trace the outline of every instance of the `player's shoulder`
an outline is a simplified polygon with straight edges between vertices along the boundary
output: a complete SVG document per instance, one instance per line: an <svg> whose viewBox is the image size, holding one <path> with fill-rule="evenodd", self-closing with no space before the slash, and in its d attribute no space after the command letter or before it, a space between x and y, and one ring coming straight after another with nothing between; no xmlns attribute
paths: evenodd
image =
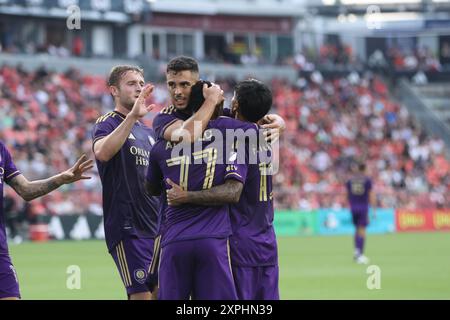
<svg viewBox="0 0 450 320"><path fill-rule="evenodd" d="M161 125L165 125L168 122L170 122L176 119L178 119L185 120L182 116L176 109L173 105L164 108L157 114L153 120L153 127L160 127Z"/></svg>
<svg viewBox="0 0 450 320"><path fill-rule="evenodd" d="M117 120L121 121L124 120L124 116L120 114L113 111L111 111L97 118L96 122L94 123L97 125L103 123L107 123L112 121Z"/></svg>
<svg viewBox="0 0 450 320"><path fill-rule="evenodd" d="M157 139L157 140L153 146L152 147L151 152L151 156L156 157L164 156L163 155L167 150L171 150L174 146L174 143L167 141L163 139Z"/></svg>
<svg viewBox="0 0 450 320"><path fill-rule="evenodd" d="M229 117L225 116L221 116L214 120L210 121L209 126L210 128L225 129L240 129L244 130L253 129L257 130L258 129L258 125L254 123L244 121Z"/></svg>
<svg viewBox="0 0 450 320"><path fill-rule="evenodd" d="M170 105L166 107L161 110L158 115L170 115L175 113L176 111L176 109L174 105Z"/></svg>

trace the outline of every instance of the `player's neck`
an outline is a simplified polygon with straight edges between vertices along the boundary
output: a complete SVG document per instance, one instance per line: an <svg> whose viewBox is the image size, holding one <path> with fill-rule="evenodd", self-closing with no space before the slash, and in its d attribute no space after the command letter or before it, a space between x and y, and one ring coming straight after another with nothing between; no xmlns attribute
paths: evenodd
<svg viewBox="0 0 450 320"><path fill-rule="evenodd" d="M238 112L237 111L236 118L237 119L243 121L248 122L248 120Z"/></svg>
<svg viewBox="0 0 450 320"><path fill-rule="evenodd" d="M119 104L116 104L114 111L116 111L121 114L125 116L131 111L129 110L128 109L124 107Z"/></svg>

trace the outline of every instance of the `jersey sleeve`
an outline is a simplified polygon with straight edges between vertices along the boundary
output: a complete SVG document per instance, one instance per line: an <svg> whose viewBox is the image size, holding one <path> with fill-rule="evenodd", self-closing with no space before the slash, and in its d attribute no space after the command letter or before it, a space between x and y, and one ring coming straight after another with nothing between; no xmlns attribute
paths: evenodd
<svg viewBox="0 0 450 320"><path fill-rule="evenodd" d="M154 118L153 123L153 129L155 133L157 139L164 139L164 133L167 128L176 121L179 120L173 113L160 113Z"/></svg>
<svg viewBox="0 0 450 320"><path fill-rule="evenodd" d="M245 161L240 161L236 150L232 150L227 156L227 160L226 164L224 180L232 179L240 182L244 184L247 176L248 168L248 159L247 155Z"/></svg>
<svg viewBox="0 0 450 320"><path fill-rule="evenodd" d="M96 123L93 129L92 134L92 147L99 140L110 134L113 130L114 132L115 127L111 122L107 121L102 121L104 122L100 122Z"/></svg>
<svg viewBox="0 0 450 320"><path fill-rule="evenodd" d="M3 146L3 154L1 155L4 159L4 165L5 163L4 172L4 179L7 183L13 178L21 174L19 170L16 167L12 159L12 157L7 148Z"/></svg>

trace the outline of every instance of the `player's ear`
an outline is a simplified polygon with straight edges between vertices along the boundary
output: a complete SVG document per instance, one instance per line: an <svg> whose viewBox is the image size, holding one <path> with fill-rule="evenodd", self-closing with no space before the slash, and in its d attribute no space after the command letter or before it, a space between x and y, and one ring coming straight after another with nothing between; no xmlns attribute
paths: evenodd
<svg viewBox="0 0 450 320"><path fill-rule="evenodd" d="M232 114L236 114L237 113L239 109L239 105L237 99L233 99L232 101L231 108Z"/></svg>
<svg viewBox="0 0 450 320"><path fill-rule="evenodd" d="M118 95L118 91L119 91L117 87L115 86L109 86L110 94L114 97L116 97Z"/></svg>

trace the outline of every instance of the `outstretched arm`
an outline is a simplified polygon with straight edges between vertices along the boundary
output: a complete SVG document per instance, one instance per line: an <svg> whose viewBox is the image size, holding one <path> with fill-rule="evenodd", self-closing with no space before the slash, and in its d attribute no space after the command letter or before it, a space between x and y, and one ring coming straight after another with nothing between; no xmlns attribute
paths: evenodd
<svg viewBox="0 0 450 320"><path fill-rule="evenodd" d="M86 160L86 156L84 155L78 159L78 160L73 167L63 172L43 180L29 181L21 174L11 179L8 183L24 200L29 201L49 193L64 184L68 184L83 179L90 179L91 177L82 175L87 171L93 167L93 160Z"/></svg>
<svg viewBox="0 0 450 320"><path fill-rule="evenodd" d="M180 120L176 121L166 128L164 132L164 139L173 142L188 142L192 143L201 137L218 104L223 100L223 92L218 85L213 85L209 87L205 84L203 88L203 94L206 99L198 111L188 119L184 121ZM195 128L197 124L198 128Z"/></svg>
<svg viewBox="0 0 450 320"><path fill-rule="evenodd" d="M96 141L95 141L93 149L94 149L95 158L103 162L109 161L121 148L127 139L136 121L143 117L154 108L154 104L147 106L145 104L145 99L152 93L154 86L149 84L144 87L134 105L132 109L127 115L122 123L107 136Z"/></svg>
<svg viewBox="0 0 450 320"><path fill-rule="evenodd" d="M243 184L237 180L229 179L225 181L222 185L215 186L209 189L198 191L186 191L169 179L167 179L167 183L173 187L167 190L167 197L168 205L172 206L176 206L188 203L207 206L220 206L226 204L238 203L243 189Z"/></svg>
<svg viewBox="0 0 450 320"><path fill-rule="evenodd" d="M269 114L264 117L264 118L260 120L258 124L264 129L265 129L264 135L265 135L267 141L271 143L275 143L283 133L286 127L286 123L282 117L276 114Z"/></svg>

